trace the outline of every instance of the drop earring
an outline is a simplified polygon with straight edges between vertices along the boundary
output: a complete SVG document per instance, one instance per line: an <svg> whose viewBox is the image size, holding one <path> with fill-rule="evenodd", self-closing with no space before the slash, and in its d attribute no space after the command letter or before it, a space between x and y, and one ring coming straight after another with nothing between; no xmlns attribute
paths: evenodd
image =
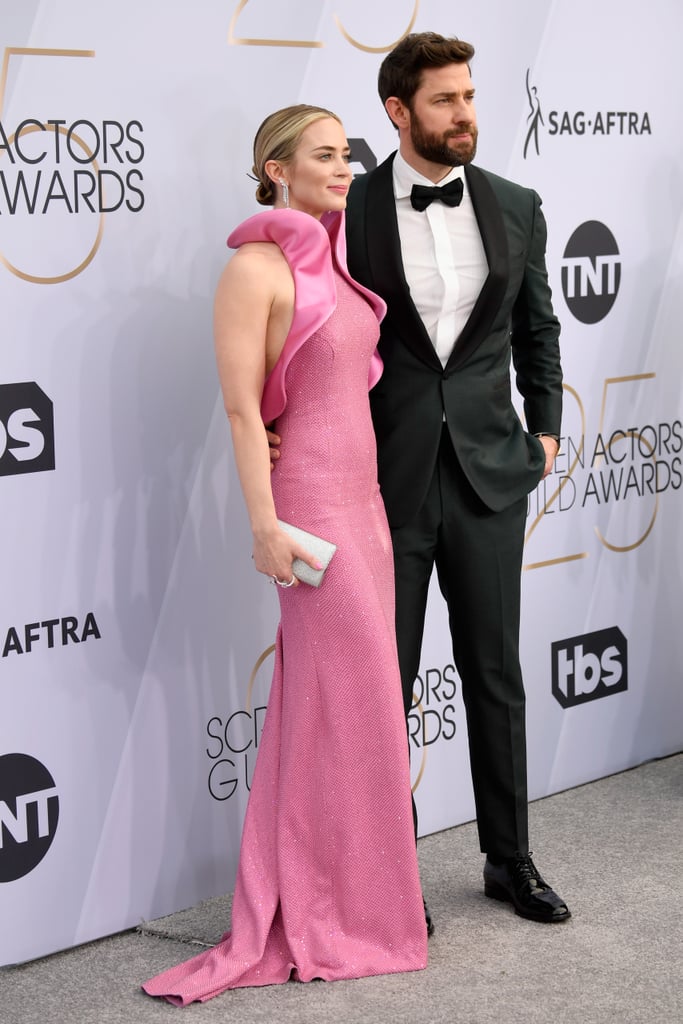
<svg viewBox="0 0 683 1024"><path fill-rule="evenodd" d="M282 189L283 201L286 208L289 208L289 188L287 184L283 179L279 179L279 183Z"/></svg>

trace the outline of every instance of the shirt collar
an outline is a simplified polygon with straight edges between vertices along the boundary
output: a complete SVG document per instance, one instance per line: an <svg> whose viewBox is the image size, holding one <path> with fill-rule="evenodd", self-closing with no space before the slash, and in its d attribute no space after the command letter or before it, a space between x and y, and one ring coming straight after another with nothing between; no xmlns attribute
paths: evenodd
<svg viewBox="0 0 683 1024"><path fill-rule="evenodd" d="M413 184L433 186L434 182L424 176L417 171L402 157L401 153L397 150L393 164L393 180L395 196L399 199L409 197ZM459 178L463 179L463 184L466 191L466 181L464 173L464 167L460 165L452 168L450 172L437 184L441 186Z"/></svg>

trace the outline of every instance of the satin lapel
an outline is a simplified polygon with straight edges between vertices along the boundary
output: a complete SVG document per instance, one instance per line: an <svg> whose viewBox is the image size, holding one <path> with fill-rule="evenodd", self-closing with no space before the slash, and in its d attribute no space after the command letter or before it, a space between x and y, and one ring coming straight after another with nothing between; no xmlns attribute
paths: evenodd
<svg viewBox="0 0 683 1024"><path fill-rule="evenodd" d="M488 275L467 322L457 341L446 365L446 372L454 370L466 360L490 332L493 322L503 300L507 286L509 274L509 255L506 231L500 206L490 183L485 174L476 167L470 165L465 168L467 182L489 267Z"/></svg>
<svg viewBox="0 0 683 1024"><path fill-rule="evenodd" d="M385 300L388 306L387 321L409 349L422 361L441 372L442 366L410 295L401 258L400 241L394 196L392 171L393 154L371 174L367 188L365 217L366 221L368 258L373 278L373 287Z"/></svg>

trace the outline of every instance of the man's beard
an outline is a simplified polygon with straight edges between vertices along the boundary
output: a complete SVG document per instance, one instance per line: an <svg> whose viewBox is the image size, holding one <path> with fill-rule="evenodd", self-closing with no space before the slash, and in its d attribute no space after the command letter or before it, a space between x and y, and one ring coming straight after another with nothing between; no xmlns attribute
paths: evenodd
<svg viewBox="0 0 683 1024"><path fill-rule="evenodd" d="M412 145L416 152L424 159L432 163L448 166L458 166L470 163L475 158L478 133L477 127L467 123L458 126L443 135L439 135L425 131L420 121L412 114L410 128ZM464 133L469 133L470 138L467 142L459 143L454 146L448 144L448 139Z"/></svg>

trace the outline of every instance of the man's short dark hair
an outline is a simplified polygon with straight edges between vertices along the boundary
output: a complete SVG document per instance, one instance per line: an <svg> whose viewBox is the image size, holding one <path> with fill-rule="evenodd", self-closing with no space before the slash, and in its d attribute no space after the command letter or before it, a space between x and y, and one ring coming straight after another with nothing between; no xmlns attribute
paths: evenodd
<svg viewBox="0 0 683 1024"><path fill-rule="evenodd" d="M413 97L420 85L423 71L429 68L439 68L451 64L468 64L475 52L473 45L455 37L447 38L435 32L411 33L401 40L394 49L387 54L380 67L378 78L378 89L383 105L390 96L395 96L410 109Z"/></svg>

